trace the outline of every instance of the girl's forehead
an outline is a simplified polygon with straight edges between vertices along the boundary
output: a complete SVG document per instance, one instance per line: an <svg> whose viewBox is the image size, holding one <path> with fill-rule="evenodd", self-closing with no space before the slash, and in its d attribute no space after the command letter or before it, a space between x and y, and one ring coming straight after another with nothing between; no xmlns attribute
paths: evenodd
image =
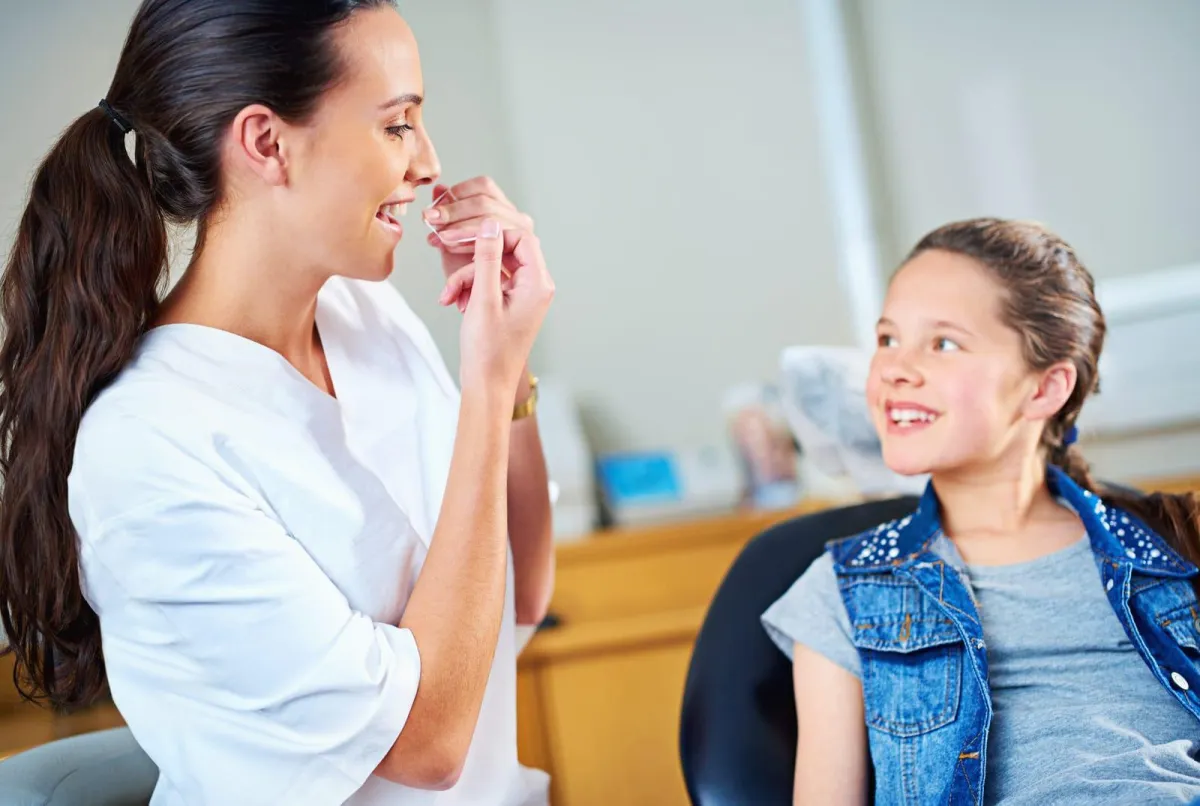
<svg viewBox="0 0 1200 806"><path fill-rule="evenodd" d="M984 266L966 255L943 252L925 252L908 262L893 278L883 303L883 318L899 329L944 329L948 326L977 338L990 342L1008 344L1014 341L1015 333L1003 320L1004 289Z"/></svg>
<svg viewBox="0 0 1200 806"><path fill-rule="evenodd" d="M929 251L916 256L899 270L890 283L885 301L885 314L888 310L935 319L996 318L1005 289L988 273L986 268L968 256L939 251Z"/></svg>

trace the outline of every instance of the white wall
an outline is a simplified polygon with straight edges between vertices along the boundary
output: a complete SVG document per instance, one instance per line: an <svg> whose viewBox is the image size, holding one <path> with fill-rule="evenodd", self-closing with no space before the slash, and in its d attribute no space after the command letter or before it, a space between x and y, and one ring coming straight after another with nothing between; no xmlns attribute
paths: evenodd
<svg viewBox="0 0 1200 806"><path fill-rule="evenodd" d="M611 0L601 3L565 3L558 0L494 0L506 99L523 199L537 220L560 289L541 341L542 370L568 380L580 397L590 434L599 449L691 445L724 438L719 406L723 390L737 381L775 378L780 348L801 341L848 343L852 333L838 281L804 53L801 17L796 0L761 0L735 5L714 0Z"/></svg>
<svg viewBox="0 0 1200 806"><path fill-rule="evenodd" d="M599 449L695 444L721 439L720 393L737 381L773 378L780 347L800 342L849 343L852 336L836 261L814 114L800 0L750 0L735 7L715 0L617 0L589 4L535 0L463 0L401 4L421 43L427 83L427 117L449 181L489 172L536 217L560 292L535 354L535 370L568 382L578 393L592 440ZM945 0L846 0L867 92L861 100L878 169L876 205L889 264L926 229L951 219L986 212L1042 218L1075 242L1099 277L1200 260L1200 148L1200 5L1189 0L1160 0L1151 7L1117 0L1021 0L1003 5ZM0 247L6 254L31 171L61 129L97 102L107 88L136 0L8 4L0 34L0 104L11 122L0 129ZM457 364L458 314L437 308L441 272L414 215L393 279L428 323L453 369ZM1176 467L1196 451L1179 436L1140 446L1118 445L1106 455L1139 468Z"/></svg>
<svg viewBox="0 0 1200 806"><path fill-rule="evenodd" d="M1200 31L1200 3L1188 0L1139 3L1123 0L1011 0L1000 4L977 0L854 0L862 26L862 54L884 167L883 185L899 250L905 250L927 230L951 220L984 213L1043 220L1074 244L1097 277L1160 269L1200 261Z"/></svg>

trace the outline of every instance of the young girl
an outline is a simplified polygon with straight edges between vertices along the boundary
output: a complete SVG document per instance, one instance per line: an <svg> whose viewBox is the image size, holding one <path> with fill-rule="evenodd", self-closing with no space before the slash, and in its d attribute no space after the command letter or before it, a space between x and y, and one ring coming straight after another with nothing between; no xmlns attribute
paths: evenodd
<svg viewBox="0 0 1200 806"><path fill-rule="evenodd" d="M795 803L864 803L874 778L874 803L1065 804L1182 802L1200 796L1200 608L1193 588L1200 537L1200 515L1194 496L1130 496L1102 493L1073 444L1081 405L1097 387L1097 365L1106 329L1091 277L1067 243L1035 224L985 219L950 224L924 237L895 276L886 298L866 394L889 468L904 474L930 473L932 481L912 516L830 544L828 551L763 616L769 635L793 659L798 728Z"/></svg>

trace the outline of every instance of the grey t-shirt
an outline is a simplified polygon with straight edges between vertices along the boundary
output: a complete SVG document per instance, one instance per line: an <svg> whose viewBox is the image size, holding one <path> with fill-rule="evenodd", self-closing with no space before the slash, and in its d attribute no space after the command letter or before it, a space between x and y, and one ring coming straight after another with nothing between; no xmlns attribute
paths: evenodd
<svg viewBox="0 0 1200 806"><path fill-rule="evenodd" d="M994 717L988 742L986 803L1013 806L1028 804L1148 804L1188 802L1200 796L1200 724L1155 678L1131 644L1107 600L1088 539L1030 562L1000 566L964 566L951 541L938 537L933 550L967 574L979 611L987 646ZM829 554L824 554L762 617L768 633L790 659L797 641L860 677L859 659Z"/></svg>

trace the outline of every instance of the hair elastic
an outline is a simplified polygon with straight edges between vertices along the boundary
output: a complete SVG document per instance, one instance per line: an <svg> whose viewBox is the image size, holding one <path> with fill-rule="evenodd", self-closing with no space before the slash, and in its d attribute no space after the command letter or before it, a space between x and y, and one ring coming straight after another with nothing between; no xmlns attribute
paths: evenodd
<svg viewBox="0 0 1200 806"><path fill-rule="evenodd" d="M133 130L132 124L115 110L105 99L101 99L98 105L115 124L121 129L123 134L127 134Z"/></svg>

